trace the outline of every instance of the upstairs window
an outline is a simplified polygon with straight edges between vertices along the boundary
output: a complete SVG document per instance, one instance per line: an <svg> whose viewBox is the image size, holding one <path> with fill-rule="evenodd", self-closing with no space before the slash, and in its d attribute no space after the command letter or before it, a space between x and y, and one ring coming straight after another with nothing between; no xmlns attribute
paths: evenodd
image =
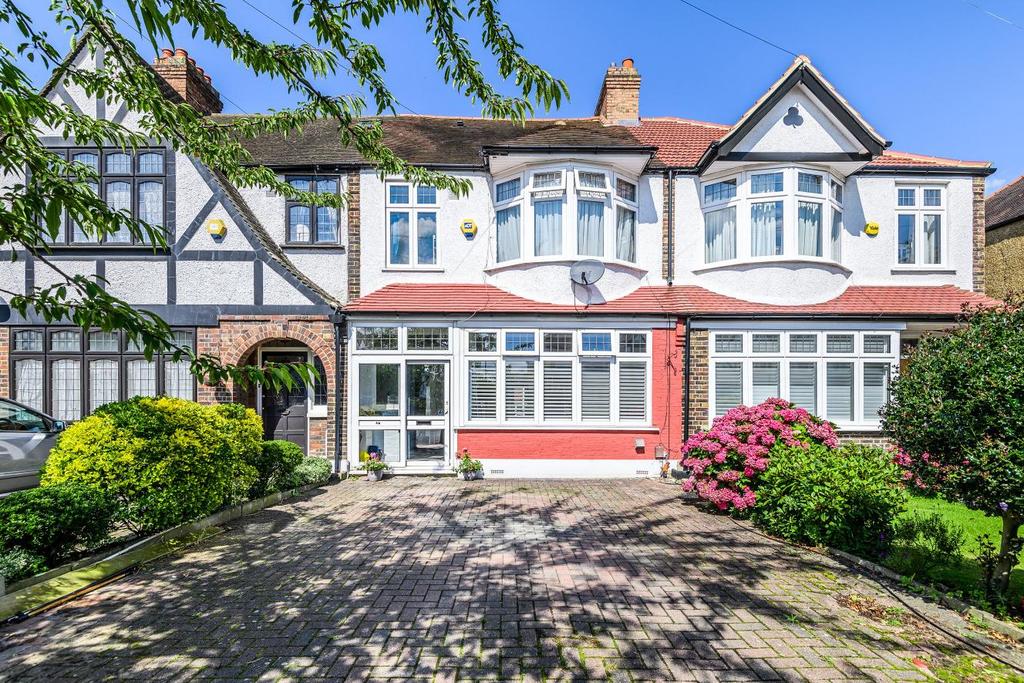
<svg viewBox="0 0 1024 683"><path fill-rule="evenodd" d="M902 266L936 266L944 263L945 188L936 186L927 187L921 186L915 187L899 186L897 190L897 244L896 263Z"/></svg>
<svg viewBox="0 0 1024 683"><path fill-rule="evenodd" d="M143 150L131 153L116 149L91 150L81 149L51 149L50 152L68 161L72 167L71 174L76 175L75 168L83 169L81 177L91 176L87 184L112 210L126 212L134 219L158 227L164 226L166 212L165 189L165 150ZM94 233L88 234L66 214L62 218L60 232L55 238L45 237L52 244L58 244L128 246L146 244L145 233L135 238L125 229L107 234L101 239Z"/></svg>
<svg viewBox="0 0 1024 683"><path fill-rule="evenodd" d="M437 232L438 201L436 188L427 186L413 186L407 183L387 183L387 201L386 212L388 243L388 254L387 263L388 267L415 269L434 269L439 263Z"/></svg>
<svg viewBox="0 0 1024 683"><path fill-rule="evenodd" d="M828 259L838 262L841 256L843 183L827 174L789 168L751 171L729 178L705 182L702 187L705 227L705 262L709 264L738 259L796 256Z"/></svg>
<svg viewBox="0 0 1024 683"><path fill-rule="evenodd" d="M573 258L584 257L635 262L637 257L637 186L634 182L602 170L567 165L566 169L529 171L521 176L497 180L494 185L495 223L495 262L502 263L531 258Z"/></svg>
<svg viewBox="0 0 1024 683"><path fill-rule="evenodd" d="M338 208L331 206L310 205L288 200L286 204L287 226L287 244L338 244ZM285 179L296 190L323 195L338 195L340 185L338 177L298 176L290 176Z"/></svg>

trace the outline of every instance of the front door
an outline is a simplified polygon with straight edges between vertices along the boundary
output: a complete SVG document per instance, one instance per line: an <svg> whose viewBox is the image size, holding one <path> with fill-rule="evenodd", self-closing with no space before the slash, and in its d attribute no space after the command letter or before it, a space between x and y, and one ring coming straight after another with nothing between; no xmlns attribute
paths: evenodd
<svg viewBox="0 0 1024 683"><path fill-rule="evenodd" d="M431 465L442 468L447 460L448 396L447 362L411 362L406 362L406 460L409 465Z"/></svg>
<svg viewBox="0 0 1024 683"><path fill-rule="evenodd" d="M308 390L306 385L296 373L296 379L291 388L281 387L275 390L265 386L262 390L262 414L265 438L291 441L302 447L304 454L307 450L308 426L307 412ZM263 352L262 357L264 363L270 362L282 364L293 363L308 363L308 358L306 352Z"/></svg>

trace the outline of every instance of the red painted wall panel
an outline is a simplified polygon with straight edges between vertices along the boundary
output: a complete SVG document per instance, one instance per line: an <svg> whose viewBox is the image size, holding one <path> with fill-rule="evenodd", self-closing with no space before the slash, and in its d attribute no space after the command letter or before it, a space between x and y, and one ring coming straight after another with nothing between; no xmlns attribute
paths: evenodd
<svg viewBox="0 0 1024 683"><path fill-rule="evenodd" d="M675 459L679 454L681 434L682 370L682 327L678 323L675 328L652 330L652 424L659 431L643 430L611 430L598 428L573 430L512 430L471 428L457 430L456 446L460 451L466 447L475 458L515 458L528 459L549 458L572 459L626 459L649 460L654 457L656 445L663 444L668 450L670 458ZM644 439L647 446L642 450L635 449L636 438Z"/></svg>

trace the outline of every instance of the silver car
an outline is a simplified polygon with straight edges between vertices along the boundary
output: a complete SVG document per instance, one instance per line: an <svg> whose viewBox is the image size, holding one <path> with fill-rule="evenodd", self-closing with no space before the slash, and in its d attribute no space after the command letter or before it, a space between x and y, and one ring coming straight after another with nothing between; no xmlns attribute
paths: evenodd
<svg viewBox="0 0 1024 683"><path fill-rule="evenodd" d="M0 399L0 494L39 485L41 470L57 438L58 433L64 429L66 424L26 406L6 399Z"/></svg>

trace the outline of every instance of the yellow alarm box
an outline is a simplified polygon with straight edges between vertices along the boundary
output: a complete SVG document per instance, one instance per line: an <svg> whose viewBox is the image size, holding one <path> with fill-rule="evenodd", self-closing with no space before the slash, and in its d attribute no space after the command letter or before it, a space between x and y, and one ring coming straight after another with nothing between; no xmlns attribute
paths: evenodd
<svg viewBox="0 0 1024 683"><path fill-rule="evenodd" d="M475 220L471 219L466 219L461 222L461 231L467 240L473 240L478 230Z"/></svg>

